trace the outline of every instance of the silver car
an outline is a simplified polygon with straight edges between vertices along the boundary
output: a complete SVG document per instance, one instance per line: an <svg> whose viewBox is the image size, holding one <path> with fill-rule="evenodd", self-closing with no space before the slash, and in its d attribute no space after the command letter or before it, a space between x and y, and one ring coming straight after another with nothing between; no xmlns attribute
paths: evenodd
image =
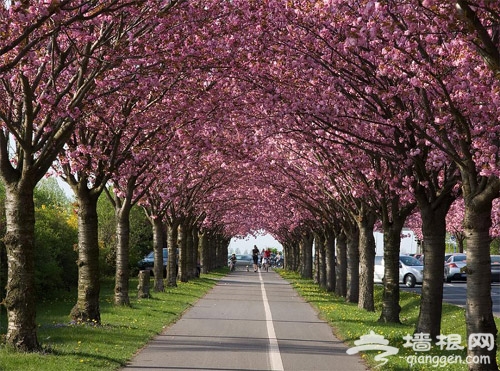
<svg viewBox="0 0 500 371"><path fill-rule="evenodd" d="M253 257L250 255L246 255L236 254L236 262L235 266L236 268L240 267L244 267L245 270L248 267L252 268L253 262ZM231 255L229 255L228 258L228 267L230 263L230 259Z"/></svg>
<svg viewBox="0 0 500 371"><path fill-rule="evenodd" d="M500 255L491 255L491 281L494 282L500 282Z"/></svg>
<svg viewBox="0 0 500 371"><path fill-rule="evenodd" d="M421 261L418 260L411 256L401 255L399 259L399 281L408 287L412 288L417 284L421 284L423 280L423 271L424 267ZM384 260L382 256L375 256L374 279L374 283L382 283L384 275Z"/></svg>
<svg viewBox="0 0 500 371"><path fill-rule="evenodd" d="M460 253L456 253L451 255L445 263L444 270L444 280L449 283L455 280L466 280L466 264L467 266L466 258L466 254Z"/></svg>

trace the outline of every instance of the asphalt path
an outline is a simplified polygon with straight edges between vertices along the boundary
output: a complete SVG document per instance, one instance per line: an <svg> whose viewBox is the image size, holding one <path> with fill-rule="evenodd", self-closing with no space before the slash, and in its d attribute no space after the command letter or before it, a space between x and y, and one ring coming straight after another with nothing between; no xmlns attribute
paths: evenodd
<svg viewBox="0 0 500 371"><path fill-rule="evenodd" d="M455 281L451 283L444 283L443 296L443 302L454 304L465 308L466 302L466 281ZM500 283L491 283L491 292L493 308L493 312L494 316L500 316ZM401 288L407 291L415 292L421 294L421 286L417 286L413 288L407 288L402 285Z"/></svg>
<svg viewBox="0 0 500 371"><path fill-rule="evenodd" d="M175 323L154 339L131 360L124 370L274 370L320 370L359 371L368 369L358 355L346 355L347 346L333 336L331 327L325 322L319 319L313 308L300 297L292 287L275 272L258 272L239 270L226 276Z"/></svg>

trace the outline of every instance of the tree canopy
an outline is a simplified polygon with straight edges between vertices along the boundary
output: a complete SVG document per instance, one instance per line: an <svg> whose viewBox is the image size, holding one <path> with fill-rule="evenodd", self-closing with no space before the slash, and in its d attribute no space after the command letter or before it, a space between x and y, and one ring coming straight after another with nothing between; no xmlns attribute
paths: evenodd
<svg viewBox="0 0 500 371"><path fill-rule="evenodd" d="M32 227L27 228L19 244L19 206L33 195L33 187L53 168L69 182L82 203L84 196L98 195L111 183L117 199L145 206L151 219L189 220L202 230L217 230L226 238L266 231L283 243L295 240L307 231L372 221L385 229L405 220L413 213L441 205L446 212L456 197L464 201L463 227L469 234L471 251L484 251L485 239L498 236L498 199L500 195L500 85L499 2L486 0L468 1L401 0L348 2L339 0L255 1L151 1L117 0L96 1L62 0L6 2L0 9L0 82L0 173L7 189L7 243L9 254L32 258ZM32 199L23 209L29 227L34 221ZM29 272L29 266L12 266L19 276ZM19 307L14 296L8 296L9 309Z"/></svg>

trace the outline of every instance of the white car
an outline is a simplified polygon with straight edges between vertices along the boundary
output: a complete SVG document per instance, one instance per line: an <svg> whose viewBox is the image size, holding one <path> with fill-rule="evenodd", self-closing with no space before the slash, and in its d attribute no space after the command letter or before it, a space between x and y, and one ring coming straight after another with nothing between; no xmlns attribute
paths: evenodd
<svg viewBox="0 0 500 371"><path fill-rule="evenodd" d="M404 284L408 287L413 287L417 284L422 284L423 280L423 270L424 266L422 262L415 258L410 256L402 255L399 262L399 282ZM383 256L375 256L374 279L374 283L383 283L384 271L384 261Z"/></svg>
<svg viewBox="0 0 500 371"><path fill-rule="evenodd" d="M454 253L446 260L444 268L444 281L449 283L453 280L466 280L466 264L467 266L466 258L466 254L460 253Z"/></svg>

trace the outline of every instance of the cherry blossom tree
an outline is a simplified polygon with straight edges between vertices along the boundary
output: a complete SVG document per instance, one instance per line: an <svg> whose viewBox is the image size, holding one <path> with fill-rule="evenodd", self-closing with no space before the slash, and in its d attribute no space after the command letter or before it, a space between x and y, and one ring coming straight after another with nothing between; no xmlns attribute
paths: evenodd
<svg viewBox="0 0 500 371"><path fill-rule="evenodd" d="M326 78L320 75L312 79L308 74L303 80L316 83L310 87L311 95L320 95L320 103L314 107L305 106L304 111L315 117L335 114L351 124L353 117L377 123L373 118L356 110L348 111L344 103L353 97L363 97L365 104L359 106L373 112L372 106L385 121L380 122L392 132L396 128L406 135L406 126L410 121L415 123L416 144L422 144L434 147L450 161L454 161L464 177L463 169L471 169L472 165L466 168L457 148L471 148L466 140L461 142L459 138L468 138L468 120L472 117L484 117L484 112L469 116L472 111L463 109L468 101L480 97L486 101L493 101L482 87L496 85L480 70L471 71L469 66L477 67L477 63L467 63L474 58L474 53L460 54L466 40L457 25L449 22L450 4L445 4L427 13L425 8L429 2L419 9L416 2L378 4L367 0L352 8L344 4L332 2L319 9L318 15L331 22L329 15L333 12L342 12L343 16L338 18L340 23L333 27L328 23L315 22L323 28L314 33L314 22L300 23L298 31L290 26L284 31L285 43L292 46L289 50L297 51L301 46L298 39L304 44L314 44L315 40L322 42L331 34L338 37L327 45L329 54L308 49L304 53L305 57L300 72L320 70L310 68L312 61L317 60L320 66L328 66L325 55L333 55L338 59L327 71L334 77L344 77L337 83L321 84ZM495 157L496 145L484 139L485 127L476 126L473 132L474 144L474 158L478 159L484 173L495 169L495 163L487 160L492 150ZM370 80L366 70L361 69L359 81L352 79L352 67L375 66L374 80ZM462 59L456 59L455 73L451 73L443 55L463 55ZM468 73L477 76L479 83L471 90L471 85L464 87L462 76ZM284 97L283 91L271 90L288 104L292 101L297 106L305 105L291 95ZM303 9L304 19L309 20L310 10L306 2L294 4L296 14ZM493 176L489 194L497 198L496 180ZM287 64L282 75L290 77L295 69ZM443 204L442 221L450 203L449 199ZM443 163L443 156L431 158L436 164ZM444 247L444 229L442 229L440 246ZM363 136L363 143L370 143L369 136ZM445 186L449 193L453 186L452 182ZM375 95L373 81L382 86L378 86ZM443 18L435 14L436 10L442 11ZM438 38L436 31L447 31ZM494 134L497 126L493 125L489 128ZM410 105L416 109L410 112L406 108ZM382 105L380 101L389 102L389 106ZM471 301L480 299L472 294ZM440 187L446 184L438 178ZM485 121L494 123L496 119L492 118ZM307 84L303 83L300 88L307 89ZM436 266L440 265L439 259L435 258ZM283 57L278 63L285 65ZM282 20L277 13L272 16ZM426 184L422 179L417 179L422 184ZM290 80L297 81L297 75ZM409 149L418 150L413 145ZM449 180L454 175L450 171ZM486 312L490 311L484 303ZM293 13L289 19L295 19ZM416 47L419 53L413 53ZM343 102L342 108L337 102ZM443 252L443 247L437 250Z"/></svg>
<svg viewBox="0 0 500 371"><path fill-rule="evenodd" d="M7 232L5 239L9 257L9 280L5 302L9 319L7 342L17 349L32 351L39 348L36 332L35 316L33 231L34 225L33 189L46 172L72 132L76 123L84 116L89 94L97 89L96 80L106 83L108 73L112 70L122 41L127 36L123 29L114 27L122 16L135 17L138 11L134 1L109 1L101 4L63 1L54 3L31 3L23 2L3 4L0 11L2 19L2 63L1 72L2 86L0 94L2 102L1 118L2 130L0 137L0 174L6 185L7 201Z"/></svg>

